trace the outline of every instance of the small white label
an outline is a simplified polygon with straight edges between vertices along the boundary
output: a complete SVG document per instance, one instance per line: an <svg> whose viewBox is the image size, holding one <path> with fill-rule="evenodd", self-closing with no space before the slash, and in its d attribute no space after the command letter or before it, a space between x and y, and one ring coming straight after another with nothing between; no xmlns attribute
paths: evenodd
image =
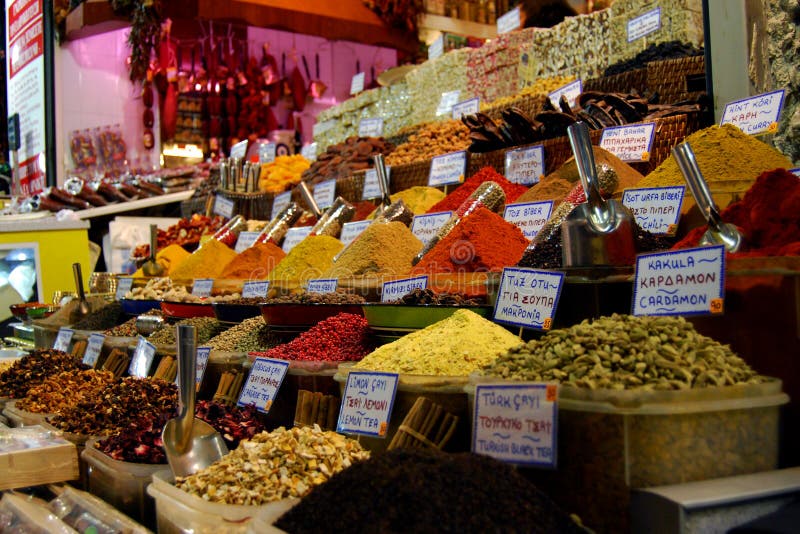
<svg viewBox="0 0 800 534"><path fill-rule="evenodd" d="M557 459L557 410L558 384L530 383L517 383L515 384L478 384L475 391L472 452L489 456L501 461L517 464L556 468Z"/></svg>
<svg viewBox="0 0 800 534"><path fill-rule="evenodd" d="M571 108L575 108L578 97L582 92L582 79L578 79L557 89L549 94L548 97L555 108L559 109L559 102L562 95L566 96L568 103Z"/></svg>
<svg viewBox="0 0 800 534"><path fill-rule="evenodd" d="M633 305L633 315L693 315L722 314L724 307L724 298L725 248L721 245L641 255L637 256L634 282Z"/></svg>
<svg viewBox="0 0 800 534"><path fill-rule="evenodd" d="M778 127L778 121L783 105L785 97L785 89L759 95L727 104L720 124L732 124L738 127L745 133L749 135L756 135L776 132Z"/></svg>
<svg viewBox="0 0 800 534"><path fill-rule="evenodd" d="M668 187L628 189L623 191L622 203L630 209L640 227L649 232L656 234L667 234L672 235L676 233L686 186Z"/></svg>
<svg viewBox="0 0 800 534"><path fill-rule="evenodd" d="M789 173L790 172L795 175L799 177L800 177L800 168L793 168L795 169L790 169Z"/></svg>
<svg viewBox="0 0 800 534"><path fill-rule="evenodd" d="M421 276L412 278L392 281L383 283L382 287L381 302L389 302L397 300L416 289L426 289L428 281L428 276Z"/></svg>
<svg viewBox="0 0 800 534"><path fill-rule="evenodd" d="M94 368L102 351L103 346L106 336L99 333L94 333L89 336L86 349L84 353L82 362L92 368Z"/></svg>
<svg viewBox="0 0 800 534"><path fill-rule="evenodd" d="M448 92L442 93L439 104L437 108L436 114L437 116L446 115L450 115L452 111L453 106L459 101L460 94L460 90L455 90Z"/></svg>
<svg viewBox="0 0 800 534"><path fill-rule="evenodd" d="M209 358L211 347L198 347L196 351L196 377L195 381L198 388L202 382L204 374L206 370Z"/></svg>
<svg viewBox="0 0 800 534"><path fill-rule="evenodd" d="M275 196L272 207L271 214L271 219L275 219L289 204L291 202L292 192L291 190Z"/></svg>
<svg viewBox="0 0 800 534"><path fill-rule="evenodd" d="M364 90L365 76L365 72L360 72L353 76L351 80L350 95L356 95Z"/></svg>
<svg viewBox="0 0 800 534"><path fill-rule="evenodd" d="M428 48L428 60L435 59L443 55L444 51L444 36L440 35Z"/></svg>
<svg viewBox="0 0 800 534"><path fill-rule="evenodd" d="M235 204L236 203L232 200L224 197L218 194L215 198L213 210L214 213L228 219L230 219L233 215Z"/></svg>
<svg viewBox="0 0 800 534"><path fill-rule="evenodd" d="M450 219L453 213L452 211L446 211L414 216L412 223L411 230L414 236L426 245Z"/></svg>
<svg viewBox="0 0 800 534"><path fill-rule="evenodd" d="M301 155L306 159L312 162L317 160L317 144L318 143L314 142L309 144L305 145L301 148Z"/></svg>
<svg viewBox="0 0 800 534"><path fill-rule="evenodd" d="M532 240L545 224L549 218L553 207L554 201L537 202L513 204L505 205L504 215L504 219L518 227L523 233L528 240Z"/></svg>
<svg viewBox="0 0 800 534"><path fill-rule="evenodd" d="M337 289L338 285L338 279L312 279L308 281L306 291L310 293L312 292L317 293L335 293Z"/></svg>
<svg viewBox="0 0 800 534"><path fill-rule="evenodd" d="M128 374L135 377L144 378L148 376L148 373L154 359L156 351L156 347L144 338L140 336L128 369Z"/></svg>
<svg viewBox="0 0 800 534"><path fill-rule="evenodd" d="M480 97L475 97L455 104L452 108L452 118L456 120L460 120L462 116L477 114L480 110Z"/></svg>
<svg viewBox="0 0 800 534"><path fill-rule="evenodd" d="M526 148L521 148L507 151L505 157L505 173L508 180L515 183L529 186L539 182L543 176L545 171L544 149L543 145L537 145Z"/></svg>
<svg viewBox="0 0 800 534"><path fill-rule="evenodd" d="M119 278L117 282L117 286L115 296L116 299L119 300L123 299L127 293L131 291L133 283L133 278L127 277L123 278Z"/></svg>
<svg viewBox="0 0 800 534"><path fill-rule="evenodd" d="M365 180L362 195L362 200L368 200L382 197L382 193L380 187L376 170L374 169L368 169L365 174ZM386 166L387 181L390 185L391 182L391 167Z"/></svg>
<svg viewBox="0 0 800 534"><path fill-rule="evenodd" d="M368 119L363 119L359 122L358 135L362 137L379 137L383 135L383 118L366 118Z"/></svg>
<svg viewBox="0 0 800 534"><path fill-rule="evenodd" d="M337 432L351 434L356 434L386 438L398 382L398 375L392 373L370 372L359 372L351 371L348 376L342 401L337 427Z"/></svg>
<svg viewBox="0 0 800 534"><path fill-rule="evenodd" d="M254 362L237 404L242 407L252 404L261 412L268 413L274 401L290 365L287 361L263 358L258 357Z"/></svg>
<svg viewBox="0 0 800 534"><path fill-rule="evenodd" d="M207 278L205 279L195 279L192 290L192 295L202 298L208 298L211 294L214 282L214 279Z"/></svg>
<svg viewBox="0 0 800 534"><path fill-rule="evenodd" d="M558 272L519 268L504 268L501 279L494 311L494 321L516 326L541 330L549 330L552 326L552 320L559 300L565 274Z"/></svg>
<svg viewBox="0 0 800 534"><path fill-rule="evenodd" d="M625 162L640 162L649 161L655 130L655 123L639 123L641 124L604 128L599 146L612 153Z"/></svg>
<svg viewBox="0 0 800 534"><path fill-rule="evenodd" d="M248 140L244 140L232 145L230 153L230 157L235 158L243 158L245 157L248 144Z"/></svg>
<svg viewBox="0 0 800 534"><path fill-rule="evenodd" d="M269 289L269 281L248 281L243 284L242 294L242 298L253 298L266 297Z"/></svg>
<svg viewBox="0 0 800 534"><path fill-rule="evenodd" d="M287 232L282 247L283 251L288 254L292 249L309 235L313 227L311 226L306 226L302 227L290 228Z"/></svg>
<svg viewBox="0 0 800 534"><path fill-rule="evenodd" d="M342 229L339 240L346 246L353 242L373 221L368 220L361 221L346 223L342 224Z"/></svg>
<svg viewBox="0 0 800 534"><path fill-rule="evenodd" d="M336 125L337 121L333 119L319 123L315 123L312 130L315 138L319 136L332 129Z"/></svg>
<svg viewBox="0 0 800 534"><path fill-rule="evenodd" d="M260 234L260 232L241 232L238 237L234 249L237 254L242 252L254 244L256 239Z"/></svg>
<svg viewBox="0 0 800 534"><path fill-rule="evenodd" d="M519 29L521 26L521 11L519 5L513 9L498 17L496 21L498 35L510 32Z"/></svg>
<svg viewBox="0 0 800 534"><path fill-rule="evenodd" d="M69 350L69 346L74 333L72 329L61 327L59 330L53 345L53 349L62 351L66 352Z"/></svg>
<svg viewBox="0 0 800 534"><path fill-rule="evenodd" d="M313 193L314 199L321 210L327 209L333 205L335 199L336 187L336 180L329 180L318 183L314 188Z"/></svg>
<svg viewBox="0 0 800 534"><path fill-rule="evenodd" d="M459 151L433 157L431 163L428 185L432 187L455 184L463 182L467 166L467 156L466 151Z"/></svg>
<svg viewBox="0 0 800 534"><path fill-rule="evenodd" d="M259 163L263 164L270 163L274 161L276 157L276 146L273 142L259 145L258 151Z"/></svg>
<svg viewBox="0 0 800 534"><path fill-rule="evenodd" d="M661 10L659 6L657 8L632 19L627 22L627 41L631 42L656 31L661 27Z"/></svg>

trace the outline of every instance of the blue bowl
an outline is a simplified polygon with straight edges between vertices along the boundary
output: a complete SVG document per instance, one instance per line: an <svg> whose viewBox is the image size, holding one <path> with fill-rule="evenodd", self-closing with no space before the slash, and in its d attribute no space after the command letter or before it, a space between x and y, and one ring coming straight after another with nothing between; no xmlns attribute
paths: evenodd
<svg viewBox="0 0 800 534"><path fill-rule="evenodd" d="M129 315L136 316L143 314L154 309L160 309L161 300L155 300L121 299L120 303L124 312Z"/></svg>

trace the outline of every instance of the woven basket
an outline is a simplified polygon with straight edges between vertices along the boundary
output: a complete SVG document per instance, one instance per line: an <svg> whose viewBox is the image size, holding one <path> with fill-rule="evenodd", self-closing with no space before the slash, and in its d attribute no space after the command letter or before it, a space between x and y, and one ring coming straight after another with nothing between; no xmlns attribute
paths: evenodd
<svg viewBox="0 0 800 534"><path fill-rule="evenodd" d="M210 195L203 195L205 196L195 197L185 200L180 203L181 215L184 218L190 218L194 214L208 215L207 210L207 205Z"/></svg>
<svg viewBox="0 0 800 534"><path fill-rule="evenodd" d="M507 149L493 151L482 153L470 153L467 172L467 177L474 175L481 169L488 166L493 168L497 172L501 174L505 174L505 154Z"/></svg>
<svg viewBox="0 0 800 534"><path fill-rule="evenodd" d="M594 79L587 80L582 87L584 91L629 93L635 90L641 94L645 92L648 88L648 68L641 68L617 74Z"/></svg>
<svg viewBox="0 0 800 534"><path fill-rule="evenodd" d="M675 59L651 62L647 66L647 87L649 91L658 93L660 103L669 104L687 100L695 100L702 94L706 92L705 75L705 65L703 56L694 56Z"/></svg>
<svg viewBox="0 0 800 534"><path fill-rule="evenodd" d="M266 220L270 220L272 205L274 198L274 193L256 192L245 193L241 192L234 192L218 189L217 194L234 202L234 206L233 213L241 215L246 219Z"/></svg>
<svg viewBox="0 0 800 534"><path fill-rule="evenodd" d="M495 106L493 105L481 111L496 121L502 119L502 112L511 107L516 107L531 119L542 110L547 97L546 95L538 94L534 95L522 95L509 102L507 101L500 105Z"/></svg>
<svg viewBox="0 0 800 534"><path fill-rule="evenodd" d="M354 172L351 176L338 179L336 183L336 194L341 197L350 202L360 202L362 199L363 191L365 180L366 170Z"/></svg>
<svg viewBox="0 0 800 534"><path fill-rule="evenodd" d="M390 193L396 193L415 186L427 186L431 164L431 159L427 160L414 162L406 164L396 165L391 166L390 177Z"/></svg>

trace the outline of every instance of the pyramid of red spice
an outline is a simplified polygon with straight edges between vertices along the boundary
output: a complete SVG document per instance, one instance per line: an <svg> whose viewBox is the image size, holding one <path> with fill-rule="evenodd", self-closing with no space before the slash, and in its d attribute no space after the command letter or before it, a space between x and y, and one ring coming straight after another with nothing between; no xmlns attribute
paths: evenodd
<svg viewBox="0 0 800 534"><path fill-rule="evenodd" d="M503 176L495 171L492 167L488 166L481 169L474 175L468 179L439 202L432 206L427 212L428 213L447 211L455 211L483 182L492 181L498 184L505 192L507 204L514 202L520 196L529 189L527 186L516 184L509 181Z"/></svg>

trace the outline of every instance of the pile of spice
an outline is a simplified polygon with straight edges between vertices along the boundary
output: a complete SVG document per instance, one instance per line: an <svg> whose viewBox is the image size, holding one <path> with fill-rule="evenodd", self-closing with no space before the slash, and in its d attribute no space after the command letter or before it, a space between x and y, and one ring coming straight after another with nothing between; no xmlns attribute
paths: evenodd
<svg viewBox="0 0 800 534"><path fill-rule="evenodd" d="M205 234L212 234L222 227L225 221L221 216L215 216L211 218L199 214L195 214L188 218L180 219L175 225L171 226L166 230L158 229L157 236L157 250L161 250L170 245L175 245L194 244L199 243L201 236ZM131 255L134 258L145 258L149 256L149 244L143 244L135 248Z"/></svg>
<svg viewBox="0 0 800 534"><path fill-rule="evenodd" d="M435 156L461 150L465 150L470 146L469 129L456 119L447 121L430 123L421 126L417 133L409 135L407 142L400 145L386 158L386 164L392 166L427 160Z"/></svg>
<svg viewBox="0 0 800 534"><path fill-rule="evenodd" d="M367 200L357 202L353 203L355 210L352 221L361 221L367 219L374 211L376 206L375 202Z"/></svg>
<svg viewBox="0 0 800 534"><path fill-rule="evenodd" d="M164 425L174 415L165 413L154 417L143 417L133 420L128 427L120 429L116 434L95 442L95 447L102 452L115 460L120 461L144 464L166 464L167 461L161 437Z"/></svg>
<svg viewBox="0 0 800 534"><path fill-rule="evenodd" d="M299 503L277 520L275 526L287 532L347 531L362 532L528 532L574 534L586 532L512 466L482 455L466 453L448 454L430 449L395 449L356 464L315 489Z"/></svg>
<svg viewBox="0 0 800 534"><path fill-rule="evenodd" d="M230 352L239 350L236 348L242 340L248 333L266 325L263 317L259 316L247 319L210 339L205 345L210 347L214 350Z"/></svg>
<svg viewBox="0 0 800 534"><path fill-rule="evenodd" d="M266 243L257 243L238 254L231 262L226 265L219 278L228 279L241 279L245 280L258 279L266 279L269 274L286 255L284 251L273 243L270 242Z"/></svg>
<svg viewBox="0 0 800 534"><path fill-rule="evenodd" d="M393 194L389 196L392 203L402 200L407 208L409 208L415 215L427 213L431 207L445 198L444 192L436 188L424 186L415 186ZM367 218L372 219L375 217L376 210L372 209Z"/></svg>
<svg viewBox="0 0 800 534"><path fill-rule="evenodd" d="M183 261L191 255L181 245L172 244L158 251L156 255L156 261L163 269L164 275L168 275ZM141 267L132 276L135 278L141 278L145 276Z"/></svg>
<svg viewBox="0 0 800 534"><path fill-rule="evenodd" d="M252 405L241 408L237 406L231 407L219 402L202 400L196 403L195 415L215 428L222 436L230 450L235 449L242 440L249 439L265 430L264 425L259 421L257 409Z"/></svg>
<svg viewBox="0 0 800 534"><path fill-rule="evenodd" d="M461 294L453 293L434 293L430 288L424 289L415 289L411 292L394 301L389 302L389 304L416 305L431 305L454 306L478 306L484 303L480 299L467 297Z"/></svg>
<svg viewBox="0 0 800 534"><path fill-rule="evenodd" d="M409 228L401 222L394 222L382 223L378 222L370 225L345 250L329 270L322 274L322 278L344 278L386 275L405 275L411 270L413 259L422 248L423 244L418 238L414 236Z"/></svg>
<svg viewBox="0 0 800 534"><path fill-rule="evenodd" d="M30 388L40 385L48 378L63 372L85 370L89 368L80 361L67 353L53 349L43 349L34 351L14 362L12 366L0 374L0 397L21 398L26 396Z"/></svg>
<svg viewBox="0 0 800 534"><path fill-rule="evenodd" d="M229 247L216 239L210 239L179 264L176 267L170 274L170 278L174 280L190 280L198 278L219 278L224 267L236 257L236 253Z"/></svg>
<svg viewBox="0 0 800 534"><path fill-rule="evenodd" d="M108 336L127 337L134 337L138 335L138 331L136 325L137 317L134 317L118 325L107 329L103 333Z"/></svg>
<svg viewBox="0 0 800 534"><path fill-rule="evenodd" d="M194 326L196 330L196 337L198 346L206 343L218 333L223 328L217 319L209 317L184 318L173 325L166 323L148 337L148 341L154 344L159 344L170 345L176 343L176 328L179 326Z"/></svg>
<svg viewBox="0 0 800 534"><path fill-rule="evenodd" d="M119 302L113 302L91 313L78 322L72 325L73 328L79 330L90 330L95 331L108 329L125 321L126 317Z"/></svg>
<svg viewBox="0 0 800 534"><path fill-rule="evenodd" d="M646 67L648 62L670 59L703 55L703 49L690 44L683 43L679 41L670 41L657 44L652 44L637 54L631 59L618 62L606 68L603 76L609 76L626 72L632 70Z"/></svg>
<svg viewBox="0 0 800 534"><path fill-rule="evenodd" d="M456 273L501 271L504 267L516 264L520 259L529 243L520 229L497 214L485 208L478 208L452 229L448 235L434 246L411 271L412 274Z"/></svg>
<svg viewBox="0 0 800 534"><path fill-rule="evenodd" d="M29 389L25 397L17 401L16 407L22 410L35 413L54 413L74 405L85 397L90 397L117 382L114 374L110 372L91 369L77 370L63 372L49 377L40 384Z"/></svg>
<svg viewBox="0 0 800 534"><path fill-rule="evenodd" d="M490 181L494 182L502 188L505 194L506 203L514 203L518 197L527 191L527 187L523 185L512 183L500 174L490 167L484 167L458 187L450 193L442 200L429 208L428 213L447 211L454 211L462 205L483 182Z"/></svg>
<svg viewBox="0 0 800 534"><path fill-rule="evenodd" d="M581 388L608 389L683 390L693 388L759 383L765 381L727 346L698 333L691 324L681 317L635 316L616 314L592 320L586 320L569 328L550 331L541 338L513 348L482 370L485 375L511 380L544 382L555 381Z"/></svg>
<svg viewBox="0 0 800 534"><path fill-rule="evenodd" d="M369 353L372 347L369 337L370 332L368 323L364 317L348 313L340 313L322 321L290 342L275 347L263 353L257 353L253 355L292 361L328 361L332 362L355 361L359 360Z"/></svg>
<svg viewBox="0 0 800 534"><path fill-rule="evenodd" d="M176 486L182 490L211 502L241 505L259 505L292 497L303 497L314 487L325 483L335 474L349 467L354 463L369 458L369 452L362 449L358 442L334 432L322 431L316 426L287 429L281 427L270 433L264 432L257 434L251 439L242 441L238 448L210 466L186 477L176 477Z"/></svg>
<svg viewBox="0 0 800 534"><path fill-rule="evenodd" d="M721 212L722 221L738 226L744 237L743 244L739 251L731 256L779 256L800 255L800 181L797 176L783 169L777 169L760 175L741 200L730 205ZM707 227L703 226L690 231L674 248L688 248L697 246Z"/></svg>
<svg viewBox="0 0 800 534"><path fill-rule="evenodd" d="M300 282L316 278L320 278L322 273L329 269L332 265L334 256L342 250L343 245L338 239L325 235L317 235L308 237L294 247L269 275L268 280L286 282Z"/></svg>
<svg viewBox="0 0 800 534"><path fill-rule="evenodd" d="M515 200L516 203L537 202L552 200L556 205L560 203L569 192L574 188L574 184L561 177L550 175L543 178Z"/></svg>
<svg viewBox="0 0 800 534"><path fill-rule="evenodd" d="M499 356L520 343L519 338L504 328L466 309L460 309L448 318L380 347L362 359L353 368L421 375L465 376L492 362Z"/></svg>
<svg viewBox="0 0 800 534"><path fill-rule="evenodd" d="M271 298L266 300L265 304L361 304L365 303L365 299L361 295L339 291L328 293L307 292L297 293Z"/></svg>

